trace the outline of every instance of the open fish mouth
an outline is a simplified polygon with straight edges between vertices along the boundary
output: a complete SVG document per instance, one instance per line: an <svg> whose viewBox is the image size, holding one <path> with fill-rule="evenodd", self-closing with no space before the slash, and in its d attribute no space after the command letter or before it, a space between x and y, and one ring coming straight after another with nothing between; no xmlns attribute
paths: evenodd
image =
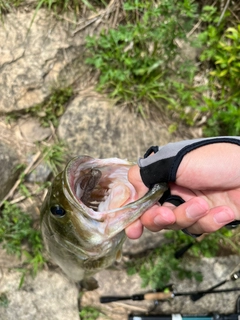
<svg viewBox="0 0 240 320"><path fill-rule="evenodd" d="M132 184L128 181L128 171L133 164L125 160L116 158L102 159L95 159L88 156L81 156L75 158L69 162L64 173L64 182L67 188L63 188L66 197L73 205L76 209L75 219L79 218L82 222L77 223L83 228L95 229L109 238L115 236L122 231L129 225L137 219L148 209L158 202L158 201L167 189L167 184L163 183L157 184L138 200L136 191ZM89 222L81 220L80 216L84 216ZM91 224L92 219L96 222Z"/></svg>
<svg viewBox="0 0 240 320"><path fill-rule="evenodd" d="M103 202L109 189L109 184L103 185L99 183L101 179L102 175L101 171L100 170L96 168L86 170L82 171L80 177L75 181L74 186L74 191L75 197L85 204L88 207L92 208L92 209L97 211L100 203Z"/></svg>
<svg viewBox="0 0 240 320"><path fill-rule="evenodd" d="M95 211L99 211L116 209L132 201L136 194L135 188L130 183L128 180L128 170L133 164L127 161L116 158L102 159L95 159L88 156L81 156L83 157L78 157L71 160L66 169L66 180L71 193L76 201Z"/></svg>

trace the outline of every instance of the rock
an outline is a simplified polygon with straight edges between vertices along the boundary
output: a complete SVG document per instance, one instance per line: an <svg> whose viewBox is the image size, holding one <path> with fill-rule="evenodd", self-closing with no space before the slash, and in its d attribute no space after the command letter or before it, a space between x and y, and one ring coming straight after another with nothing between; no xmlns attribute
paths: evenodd
<svg viewBox="0 0 240 320"><path fill-rule="evenodd" d="M58 130L59 137L67 143L71 156L85 154L95 157L100 158L116 157L136 161L138 157L142 156L150 146L164 144L170 141L174 141L174 137L168 132L167 125L163 122L161 118L155 120L146 120L127 110L112 105L110 101L93 93L84 97L80 95L75 98L68 106L67 110L61 118Z"/></svg>
<svg viewBox="0 0 240 320"><path fill-rule="evenodd" d="M51 168L45 163L40 163L31 173L26 176L26 180L29 182L36 183L43 183L47 181L52 172ZM28 162L31 163L33 156L29 156L28 158Z"/></svg>
<svg viewBox="0 0 240 320"><path fill-rule="evenodd" d="M156 233L152 232L145 228L143 233L141 237L139 239L131 240L128 237L123 246L123 254L128 255L133 255L138 254L147 250L155 248L163 245L163 244L166 240L164 236L164 231L160 232L156 232Z"/></svg>
<svg viewBox="0 0 240 320"><path fill-rule="evenodd" d="M89 31L89 28L83 29L81 33L76 33L74 36L73 29L74 23L72 24L68 21L62 20L58 20L48 11L43 9L39 9L33 21L35 11L27 12L10 13L4 17L4 23L0 27L0 97L1 95L0 108L0 112L9 112L28 108L41 103L50 95L51 88L61 86L65 87L71 85L78 77L79 83L82 75L84 75L84 84L86 84L87 67L83 64L84 58L83 45L85 38Z"/></svg>
<svg viewBox="0 0 240 320"><path fill-rule="evenodd" d="M75 320L79 320L78 309L77 305L78 291L76 286L68 281L63 275L56 272L46 271L40 272L34 279L28 278L26 279L22 288L18 288L20 282L21 274L20 272L3 270L6 272L2 273L0 295L4 293L8 301L8 306L0 307L0 320L12 320L16 319L21 320L64 320L68 319Z"/></svg>
<svg viewBox="0 0 240 320"><path fill-rule="evenodd" d="M18 122L16 128L15 126L15 131L16 135L18 135L24 140L30 143L32 143L44 140L51 135L51 129L49 128L42 127L38 119L31 118L28 118L24 119L20 119Z"/></svg>
<svg viewBox="0 0 240 320"><path fill-rule="evenodd" d="M19 172L18 168L17 170L17 165L19 165L20 161L18 155L14 149L9 145L5 143L2 141L0 141L0 200L2 200L8 193L13 186L17 179Z"/></svg>

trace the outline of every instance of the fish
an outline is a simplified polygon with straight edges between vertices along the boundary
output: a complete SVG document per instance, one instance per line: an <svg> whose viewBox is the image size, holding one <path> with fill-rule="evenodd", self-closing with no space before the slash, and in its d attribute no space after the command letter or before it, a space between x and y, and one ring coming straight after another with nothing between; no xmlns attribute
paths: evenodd
<svg viewBox="0 0 240 320"><path fill-rule="evenodd" d="M97 288L97 284L92 276L101 270L107 268L115 262L121 260L123 243L126 239L125 228L140 217L145 211L156 203L167 189L167 184L163 183L154 185L142 198L136 200L136 190L128 180L128 171L134 163L117 158L96 159L86 155L76 157L69 161L64 170L55 177L48 192L41 209L41 232L45 246L52 260L59 266L69 279L90 290Z"/></svg>

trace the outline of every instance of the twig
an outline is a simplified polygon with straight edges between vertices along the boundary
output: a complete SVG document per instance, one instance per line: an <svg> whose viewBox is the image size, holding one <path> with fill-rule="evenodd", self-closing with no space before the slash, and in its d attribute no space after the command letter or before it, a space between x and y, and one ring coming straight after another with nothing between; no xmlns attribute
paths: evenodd
<svg viewBox="0 0 240 320"><path fill-rule="evenodd" d="M217 26L219 26L226 11L229 5L230 1L231 0L227 0L226 4L223 10L221 15L217 24Z"/></svg>
<svg viewBox="0 0 240 320"><path fill-rule="evenodd" d="M86 24L75 30L72 34L73 35L74 35L80 31L84 29L88 26L90 25L99 19L101 21L105 15L111 13L113 10L114 12L114 4L115 0L111 0L106 9L102 10L98 13L93 15L86 19L89 20Z"/></svg>
<svg viewBox="0 0 240 320"><path fill-rule="evenodd" d="M97 17L93 19L81 27L75 30L72 34L73 35L74 35L80 31L81 31L93 23L99 18Z"/></svg>
<svg viewBox="0 0 240 320"><path fill-rule="evenodd" d="M231 14L237 19L235 20L239 22L239 18L235 13L233 10L229 9L229 10L231 13Z"/></svg>
<svg viewBox="0 0 240 320"><path fill-rule="evenodd" d="M14 199L10 201L10 204L15 204L21 202L26 199L34 196L39 194L42 190L43 191L42 202L45 197L48 191L48 189L44 188L45 189L38 188L37 190L33 192L28 195L24 195Z"/></svg>
<svg viewBox="0 0 240 320"><path fill-rule="evenodd" d="M201 24L202 22L202 20L199 20L198 23L196 23L194 27L187 33L187 38L189 38Z"/></svg>
<svg viewBox="0 0 240 320"><path fill-rule="evenodd" d="M114 15L113 20L111 27L111 28L115 28L118 20L119 14L119 4L118 4Z"/></svg>
<svg viewBox="0 0 240 320"><path fill-rule="evenodd" d="M21 182L21 178L19 178L11 189L8 193L3 199L0 203L0 208L3 205L4 201L5 201L11 197L12 197L16 189L17 189ZM23 175L26 175L30 171L34 164L38 159L40 157L41 153L42 152L38 151L30 163L23 172Z"/></svg>

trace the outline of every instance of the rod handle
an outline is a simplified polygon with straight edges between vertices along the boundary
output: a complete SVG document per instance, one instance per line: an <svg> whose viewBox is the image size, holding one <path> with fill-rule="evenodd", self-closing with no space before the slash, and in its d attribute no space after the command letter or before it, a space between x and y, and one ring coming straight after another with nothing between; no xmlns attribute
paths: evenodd
<svg viewBox="0 0 240 320"><path fill-rule="evenodd" d="M167 293L161 292L154 292L152 293L148 293L144 294L144 300L165 300L173 297L173 296L172 292L165 292Z"/></svg>

